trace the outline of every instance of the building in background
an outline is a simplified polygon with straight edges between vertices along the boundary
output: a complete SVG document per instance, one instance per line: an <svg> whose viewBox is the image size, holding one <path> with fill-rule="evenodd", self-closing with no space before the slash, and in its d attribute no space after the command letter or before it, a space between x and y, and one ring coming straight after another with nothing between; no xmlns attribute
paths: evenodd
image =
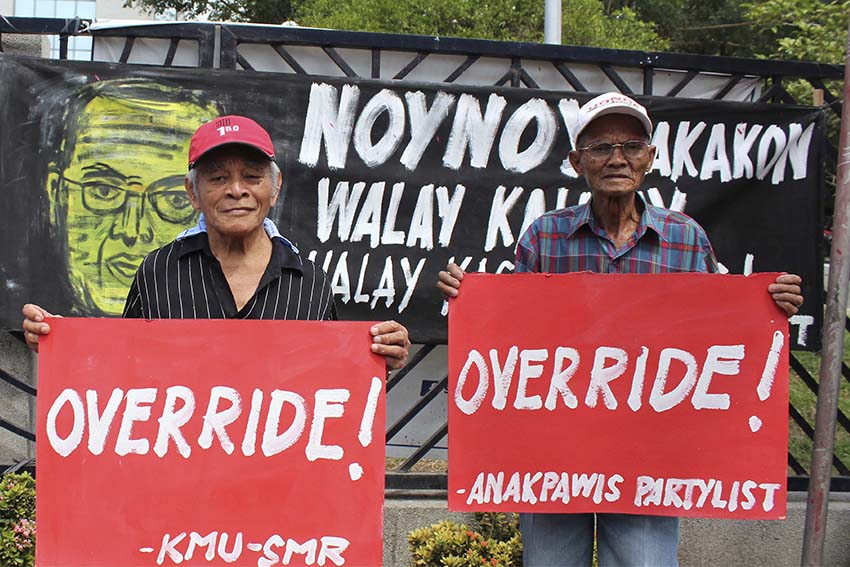
<svg viewBox="0 0 850 567"><path fill-rule="evenodd" d="M63 18L79 18L95 20L117 19L126 20L177 20L176 13L153 17L136 8L124 7L124 0L0 0L0 15L22 17ZM91 60L92 37L71 37L68 43L68 59ZM49 41L49 53L45 50L44 55L53 58L59 58L59 42L57 36L50 36Z"/></svg>

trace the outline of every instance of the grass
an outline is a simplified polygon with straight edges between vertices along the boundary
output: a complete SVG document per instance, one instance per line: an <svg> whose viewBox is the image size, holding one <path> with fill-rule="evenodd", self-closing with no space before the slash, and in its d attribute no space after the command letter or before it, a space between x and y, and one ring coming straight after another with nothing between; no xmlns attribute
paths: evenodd
<svg viewBox="0 0 850 567"><path fill-rule="evenodd" d="M816 396L803 380L792 369L790 373L789 394L791 404L805 419L814 428L817 401ZM791 419L789 423L789 451L808 472L811 468L812 442L808 435ZM850 434L839 424L836 429L835 447L834 451L840 460L850 466ZM820 354L805 352L792 353L817 382L820 365ZM846 415L850 415L850 382L842 377L838 403L840 411ZM850 334L845 332L844 339L844 364L850 363ZM797 474L789 467L789 475Z"/></svg>

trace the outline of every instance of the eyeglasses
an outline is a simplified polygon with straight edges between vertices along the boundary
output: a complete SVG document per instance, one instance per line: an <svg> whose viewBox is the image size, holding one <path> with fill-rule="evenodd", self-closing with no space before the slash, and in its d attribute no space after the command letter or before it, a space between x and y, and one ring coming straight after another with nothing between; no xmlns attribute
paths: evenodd
<svg viewBox="0 0 850 567"><path fill-rule="evenodd" d="M117 214L125 209L129 200L133 198L143 199L163 221L173 224L185 224L194 216L195 212L183 186L183 176L176 175L160 179L149 185L143 192L130 190L116 185L114 180L104 180L92 179L80 182L64 177L64 181L81 189L83 208L95 214L105 216Z"/></svg>
<svg viewBox="0 0 850 567"><path fill-rule="evenodd" d="M637 159L644 157L649 145L643 141L633 140L618 144L613 144L605 142L590 145L577 150L587 152L590 157L595 160L601 160L609 158L613 153L616 148L621 148L624 156L628 159Z"/></svg>

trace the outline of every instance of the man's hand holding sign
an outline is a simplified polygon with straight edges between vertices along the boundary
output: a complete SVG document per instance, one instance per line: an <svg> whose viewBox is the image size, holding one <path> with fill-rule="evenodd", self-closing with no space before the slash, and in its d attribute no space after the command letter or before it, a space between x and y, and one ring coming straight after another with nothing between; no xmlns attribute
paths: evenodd
<svg viewBox="0 0 850 567"><path fill-rule="evenodd" d="M695 274L601 276L583 273L565 275L467 276L463 292L450 308L450 457L449 499L452 509L540 512L604 512L703 517L784 518L787 447L787 320L763 289L775 275L721 277ZM712 299L722 294L728 299L719 305Z"/></svg>
<svg viewBox="0 0 850 567"><path fill-rule="evenodd" d="M517 244L515 271L551 274L594 273L549 278L537 276L476 280L459 295L465 272L452 263L439 276L438 287L446 298L459 298L450 310L450 503L459 509L539 511L520 515L525 566L591 565L596 538L599 564L677 565L678 515L781 517L784 513L787 375L787 320L802 303L799 276L789 274L734 280L676 272L717 273L718 263L704 230L687 215L647 204L636 195L654 161L653 124L643 106L621 93L606 93L582 105L571 133L570 165L590 186L591 201L548 213L535 220ZM736 467L740 463L758 462L758 468Z"/></svg>

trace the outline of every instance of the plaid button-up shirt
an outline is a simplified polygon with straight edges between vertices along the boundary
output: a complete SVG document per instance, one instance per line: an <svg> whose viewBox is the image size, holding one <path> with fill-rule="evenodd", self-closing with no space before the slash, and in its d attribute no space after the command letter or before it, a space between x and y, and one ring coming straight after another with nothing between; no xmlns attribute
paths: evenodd
<svg viewBox="0 0 850 567"><path fill-rule="evenodd" d="M641 201L637 206L643 208L639 224L631 238L618 250L593 215L590 202L544 214L535 221L521 238L516 251L515 272L565 273L583 271L605 273L718 272L718 266L710 243L704 231L693 219L681 213L645 204Z"/></svg>

